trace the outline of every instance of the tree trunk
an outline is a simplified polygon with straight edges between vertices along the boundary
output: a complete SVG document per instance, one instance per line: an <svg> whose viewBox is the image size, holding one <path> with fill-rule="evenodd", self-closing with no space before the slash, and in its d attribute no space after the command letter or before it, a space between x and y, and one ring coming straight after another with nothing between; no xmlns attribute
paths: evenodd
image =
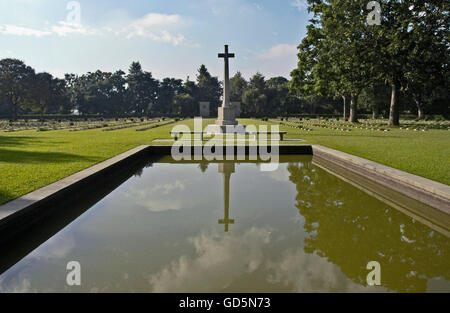
<svg viewBox="0 0 450 313"><path fill-rule="evenodd" d="M14 122L17 118L17 104L11 99L10 101L12 109L13 118Z"/></svg>
<svg viewBox="0 0 450 313"><path fill-rule="evenodd" d="M350 111L349 122L353 122L351 123L357 122L357 96L353 94L351 96L350 107Z"/></svg>
<svg viewBox="0 0 450 313"><path fill-rule="evenodd" d="M347 98L346 96L342 96L343 100L343 117L345 121L347 117L347 109L346 102Z"/></svg>
<svg viewBox="0 0 450 313"><path fill-rule="evenodd" d="M420 120L424 119L425 115L424 117L424 111L422 106L418 106L418 119Z"/></svg>
<svg viewBox="0 0 450 313"><path fill-rule="evenodd" d="M421 103L420 99L416 98L418 97L413 97L414 101L415 102L418 109L418 119L420 120L424 119L424 111L422 106Z"/></svg>
<svg viewBox="0 0 450 313"><path fill-rule="evenodd" d="M379 109L377 104L376 103L373 107L372 112L372 119L377 119L379 114Z"/></svg>
<svg viewBox="0 0 450 313"><path fill-rule="evenodd" d="M398 92L399 86L395 83L393 83L392 86L391 101L389 119L389 126L399 126L399 117L398 98Z"/></svg>

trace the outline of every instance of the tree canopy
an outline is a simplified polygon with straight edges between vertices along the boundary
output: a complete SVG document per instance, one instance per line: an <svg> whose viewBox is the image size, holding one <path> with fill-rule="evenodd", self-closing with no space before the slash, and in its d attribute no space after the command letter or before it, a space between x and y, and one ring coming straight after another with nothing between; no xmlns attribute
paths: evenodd
<svg viewBox="0 0 450 313"><path fill-rule="evenodd" d="M298 47L298 67L292 71L291 89L305 96L325 96L342 97L344 101L344 117L346 100L350 97L350 122L356 122L357 102L362 92L365 98L375 90L383 90L382 85L390 86L391 94L389 108L389 125L399 125L400 102L399 98L401 94L405 99L412 98L417 107L419 118L423 117L424 105L431 109L436 101L436 94L442 94L441 90L448 90L449 44L448 40L449 18L449 1L394 1L386 0L378 1L381 10L375 13L379 15L380 24L369 23L367 19L374 7L367 6L367 0L308 0L308 10L314 14L307 28L307 34ZM448 114L448 107L442 106L438 113ZM380 104L374 105L372 100L372 107L375 116ZM403 111L408 110L411 106L403 105Z"/></svg>

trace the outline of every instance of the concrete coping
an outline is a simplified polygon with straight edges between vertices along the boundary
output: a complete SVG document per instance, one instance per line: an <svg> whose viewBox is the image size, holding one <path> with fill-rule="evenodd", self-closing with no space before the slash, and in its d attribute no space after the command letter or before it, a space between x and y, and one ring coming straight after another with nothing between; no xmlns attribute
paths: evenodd
<svg viewBox="0 0 450 313"><path fill-rule="evenodd" d="M51 184L29 193L19 198L0 206L0 221L17 212L38 203L38 202L58 193L71 186L124 160L148 148L148 145L142 145L127 151L123 153L76 173Z"/></svg>
<svg viewBox="0 0 450 313"><path fill-rule="evenodd" d="M386 176L398 182L408 185L435 195L450 203L450 186L425 178L399 170L362 158L339 151L318 145L313 145L313 155L328 155L338 159L366 169L383 176Z"/></svg>

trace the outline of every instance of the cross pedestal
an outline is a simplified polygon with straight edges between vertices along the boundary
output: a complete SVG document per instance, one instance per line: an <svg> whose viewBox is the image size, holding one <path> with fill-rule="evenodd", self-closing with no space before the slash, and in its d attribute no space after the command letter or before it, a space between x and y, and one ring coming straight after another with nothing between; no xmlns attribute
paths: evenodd
<svg viewBox="0 0 450 313"><path fill-rule="evenodd" d="M231 107L222 107L218 108L218 118L216 122L216 125L222 126L226 126L228 125L233 126L238 125L238 123L235 119L235 110L234 108L230 106Z"/></svg>
<svg viewBox="0 0 450 313"><path fill-rule="evenodd" d="M239 125L235 118L235 108L231 105L230 100L229 62L229 59L235 57L234 53L228 53L228 45L225 45L225 52L218 55L218 57L224 59L224 71L223 94L223 99L222 106L218 110L218 118L216 121L215 125L209 125L207 129L207 134L234 133L245 133L245 126Z"/></svg>

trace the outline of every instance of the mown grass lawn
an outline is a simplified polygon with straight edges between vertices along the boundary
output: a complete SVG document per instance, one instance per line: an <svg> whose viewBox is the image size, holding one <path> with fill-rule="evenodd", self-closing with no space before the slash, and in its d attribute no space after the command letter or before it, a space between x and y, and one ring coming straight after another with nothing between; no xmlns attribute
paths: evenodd
<svg viewBox="0 0 450 313"><path fill-rule="evenodd" d="M10 133L0 133L0 204L11 200L121 153L139 145L154 144L153 140L157 138L170 138L170 131L175 123L146 131L138 132L134 128L105 132L100 129L72 132L62 130L45 132L29 131ZM396 129L389 132L380 132L365 130L354 130L345 133L327 129L317 128L309 132L282 126L279 130L286 130L288 134L287 138L303 138L307 144L319 144L359 156L418 175L450 185L450 132L442 130L431 130L427 132L415 132ZM260 125L268 123L255 120L240 119L240 123ZM193 128L193 120L179 121ZM204 120L204 125L211 124L214 120ZM284 142L288 144L298 144L298 142Z"/></svg>

